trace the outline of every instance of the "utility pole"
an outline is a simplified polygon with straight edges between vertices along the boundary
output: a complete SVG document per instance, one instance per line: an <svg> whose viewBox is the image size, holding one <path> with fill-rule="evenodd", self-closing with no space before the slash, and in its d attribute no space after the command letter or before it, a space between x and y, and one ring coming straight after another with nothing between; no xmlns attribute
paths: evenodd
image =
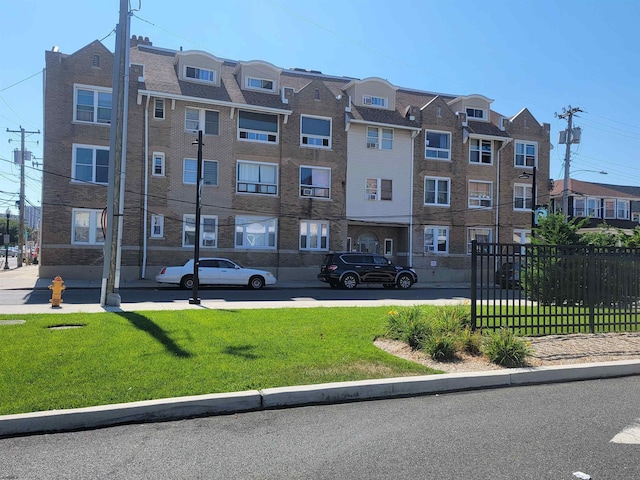
<svg viewBox="0 0 640 480"><path fill-rule="evenodd" d="M555 114L557 118L563 119L567 118L568 123L567 130L560 132L560 144L566 143L564 171L564 179L562 197L562 212L565 217L568 217L569 210L568 207L568 198L570 171L570 165L571 143L580 143L580 131L578 128L576 133L572 127L573 115L578 112L582 112L581 108L573 108L569 105L568 110L563 108L563 113L559 115Z"/></svg>
<svg viewBox="0 0 640 480"><path fill-rule="evenodd" d="M119 22L116 29L116 36L112 91L112 108L110 138L110 146L107 203L107 225L104 249L104 261L100 305L120 306L119 288L124 206L124 189L126 157L128 106L129 66L129 48L130 44L129 33L130 17L128 8L129 0L120 0Z"/></svg>
<svg viewBox="0 0 640 480"><path fill-rule="evenodd" d="M25 163L26 159L25 146L25 134L40 134L40 131L27 131L23 128L21 126L19 131L6 129L8 133L21 133L21 150L20 183L19 206L18 249L17 268L21 268L23 260L23 246L25 246L25 226L24 222L25 212Z"/></svg>
<svg viewBox="0 0 640 480"><path fill-rule="evenodd" d="M203 154L202 149L203 145L202 138L203 134L202 130L198 130L198 135L197 146L198 144L197 163L197 183L195 225L194 263L193 276L194 283L192 296L189 300L189 304L199 305L201 302L198 295L199 279L199 258L200 236L201 209L202 177L202 172Z"/></svg>

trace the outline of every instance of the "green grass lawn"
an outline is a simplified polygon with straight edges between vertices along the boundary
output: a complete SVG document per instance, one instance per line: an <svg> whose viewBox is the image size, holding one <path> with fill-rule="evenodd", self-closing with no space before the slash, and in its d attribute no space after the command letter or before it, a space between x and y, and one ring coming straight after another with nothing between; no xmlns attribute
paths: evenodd
<svg viewBox="0 0 640 480"><path fill-rule="evenodd" d="M389 307L367 308L262 309L258 310L196 310L85 314L0 315L0 320L25 319L25 324L0 326L0 414L8 414L99 405L178 396L239 391L272 387L428 374L436 372L426 367L397 358L375 347L372 340L384 333ZM52 329L63 325L83 325L79 328Z"/></svg>

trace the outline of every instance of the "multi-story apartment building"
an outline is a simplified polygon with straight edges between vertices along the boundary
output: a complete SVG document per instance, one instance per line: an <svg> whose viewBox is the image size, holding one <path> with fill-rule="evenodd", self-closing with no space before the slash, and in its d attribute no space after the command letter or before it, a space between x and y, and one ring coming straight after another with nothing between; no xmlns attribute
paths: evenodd
<svg viewBox="0 0 640 480"><path fill-rule="evenodd" d="M418 269L423 281L469 280L470 241L525 242L530 231L532 205L548 203L549 163L549 124L540 124L526 108L509 118L492 111L491 100L481 95L444 95L397 87L380 78L355 79L299 69L283 69L263 61L230 61L202 51L174 51L153 46L149 40L135 36L131 39L121 279L151 278L163 264L179 264L193 256L195 241L199 241L201 256L226 256L245 264L269 269L282 279L314 279L325 252L341 250L377 251ZM75 53L46 52L44 159L41 276L101 277L104 237L101 218L107 202L107 189L113 55L97 40ZM204 133L201 236L195 239L197 148L194 142L200 129ZM537 169L537 199L533 199L532 179L521 178Z"/></svg>

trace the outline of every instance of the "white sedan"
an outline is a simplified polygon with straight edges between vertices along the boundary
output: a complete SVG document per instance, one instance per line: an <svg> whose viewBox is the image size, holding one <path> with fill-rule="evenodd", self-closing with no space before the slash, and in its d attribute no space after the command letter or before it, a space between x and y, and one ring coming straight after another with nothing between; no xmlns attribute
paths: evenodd
<svg viewBox="0 0 640 480"><path fill-rule="evenodd" d="M199 262L198 275L198 285L240 285L255 289L259 289L266 285L272 285L276 283L276 278L271 272L257 269L246 268L226 258L201 258ZM160 272L155 278L155 282L162 283L179 284L182 288L192 289L194 285L194 259L190 259L182 266L175 266L163 267Z"/></svg>

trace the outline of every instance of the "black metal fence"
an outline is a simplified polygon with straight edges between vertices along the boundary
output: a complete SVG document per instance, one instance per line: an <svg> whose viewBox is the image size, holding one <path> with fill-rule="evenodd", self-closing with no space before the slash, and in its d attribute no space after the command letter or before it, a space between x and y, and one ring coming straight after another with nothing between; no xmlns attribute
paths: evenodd
<svg viewBox="0 0 640 480"><path fill-rule="evenodd" d="M472 326L477 329L513 328L519 335L529 335L636 330L640 325L640 249L636 248L574 245L491 244L472 242Z"/></svg>

